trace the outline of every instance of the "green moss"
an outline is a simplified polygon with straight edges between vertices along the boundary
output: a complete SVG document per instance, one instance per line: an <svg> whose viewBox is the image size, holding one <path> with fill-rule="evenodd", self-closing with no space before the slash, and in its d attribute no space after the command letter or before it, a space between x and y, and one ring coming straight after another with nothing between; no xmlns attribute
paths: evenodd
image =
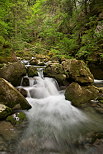
<svg viewBox="0 0 103 154"><path fill-rule="evenodd" d="M8 116L6 120L10 122L12 123L10 124L17 125L21 124L26 121L27 121L27 119L25 113L21 112L17 112L19 113L16 113L10 116Z"/></svg>
<svg viewBox="0 0 103 154"><path fill-rule="evenodd" d="M0 64L0 68L2 68L4 65L5 64Z"/></svg>
<svg viewBox="0 0 103 154"><path fill-rule="evenodd" d="M9 115L12 113L12 109L2 104L0 104L0 119L4 119Z"/></svg>
<svg viewBox="0 0 103 154"><path fill-rule="evenodd" d="M16 121L12 115L8 116L6 120L10 122L11 122L11 124L15 125L16 123Z"/></svg>
<svg viewBox="0 0 103 154"><path fill-rule="evenodd" d="M20 112L18 113L17 114L17 115L20 119L21 121L26 120L27 120L25 113L21 112Z"/></svg>
<svg viewBox="0 0 103 154"><path fill-rule="evenodd" d="M99 102L103 104L103 100L99 100Z"/></svg>

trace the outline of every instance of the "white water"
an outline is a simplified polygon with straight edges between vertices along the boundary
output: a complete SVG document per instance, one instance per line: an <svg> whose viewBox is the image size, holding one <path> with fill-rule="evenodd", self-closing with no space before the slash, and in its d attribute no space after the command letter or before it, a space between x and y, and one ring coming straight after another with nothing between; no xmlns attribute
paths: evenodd
<svg viewBox="0 0 103 154"><path fill-rule="evenodd" d="M94 79L94 83L103 83L103 80L100 80Z"/></svg>
<svg viewBox="0 0 103 154"><path fill-rule="evenodd" d="M28 91L28 95L27 99L28 101L32 106L32 108L28 111L26 113L28 117L29 121L29 125L23 137L16 153L17 154L66 154L70 151L70 154L80 153L80 151L76 150L72 144L77 141L81 140L81 136L83 132L85 132L87 126L89 122L87 116L78 109L71 105L71 102L66 100L64 94L59 91L58 92L57 84L55 80L51 78L44 78L41 69L38 74L40 76L32 78L28 78L29 80L30 86L28 87L22 87Z"/></svg>

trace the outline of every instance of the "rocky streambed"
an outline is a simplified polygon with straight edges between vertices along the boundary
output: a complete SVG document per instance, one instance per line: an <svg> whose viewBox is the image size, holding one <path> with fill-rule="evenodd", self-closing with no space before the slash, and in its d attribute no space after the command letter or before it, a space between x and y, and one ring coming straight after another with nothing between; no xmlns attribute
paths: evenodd
<svg viewBox="0 0 103 154"><path fill-rule="evenodd" d="M81 109L85 113L89 115L99 126L100 124L100 128L95 127L93 130L85 134L83 138L73 143L77 149L85 148L89 149L89 153L93 153L95 148L95 153L98 154L98 152L102 153L103 137L102 127L103 102L103 90L102 86L100 87L94 85L94 78L86 64L83 61L74 59L65 59L61 62L57 61L49 61L44 63L43 58L39 60L31 58L29 65L27 60L26 66L22 63L20 61L8 64L3 66L0 70L0 126L0 149L1 153L3 152L10 153L14 152L19 140L23 135L26 129L29 125L29 121L24 112L24 111L29 110L31 111L32 105L24 98L28 96L25 88L14 88L20 85L22 77L25 76L22 83L24 87L30 86L29 76L34 78L38 75L36 66L37 64L39 68L43 66L44 72L44 76L55 78L59 84L60 88L58 91L65 90L65 98L71 102L75 106ZM60 154L65 154L67 153L62 151L62 149ZM29 146L33 144L30 140ZM27 145L26 143L22 145L25 147ZM67 142L67 148L69 145ZM44 153L46 154L46 151ZM84 152L85 154L85 149Z"/></svg>

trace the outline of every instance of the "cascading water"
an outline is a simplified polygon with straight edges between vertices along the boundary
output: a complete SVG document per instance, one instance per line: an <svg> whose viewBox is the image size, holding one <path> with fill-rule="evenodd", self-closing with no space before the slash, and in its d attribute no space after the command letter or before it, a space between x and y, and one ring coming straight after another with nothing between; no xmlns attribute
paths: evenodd
<svg viewBox="0 0 103 154"><path fill-rule="evenodd" d="M45 77L43 75L43 69L39 69L38 76L33 78L28 78L30 83L30 87L22 87L28 91L28 95L27 99L30 104L32 105L32 109L26 112L27 116L29 120L29 124L20 142L20 145L18 146L16 154L85 154L85 151L84 151L80 149L81 148L76 146L77 143L82 141L83 137L83 135L89 128L88 124L90 121L86 115L79 110L73 106L72 106L70 101L65 100L64 94L59 91L58 92L57 84L54 79Z"/></svg>

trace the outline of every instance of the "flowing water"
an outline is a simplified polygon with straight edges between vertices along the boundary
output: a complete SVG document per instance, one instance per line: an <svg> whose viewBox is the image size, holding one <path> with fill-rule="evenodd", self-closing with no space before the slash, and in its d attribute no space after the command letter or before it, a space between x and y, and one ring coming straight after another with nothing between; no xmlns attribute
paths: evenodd
<svg viewBox="0 0 103 154"><path fill-rule="evenodd" d="M17 148L15 154L94 154L94 149L91 148L88 150L82 145L85 136L88 132L89 131L93 131L95 125L93 121L91 118L81 111L73 106L72 106L70 101L65 100L65 97L63 92L59 91L57 83L54 79L45 77L43 75L43 69L38 69L38 77L30 78L28 77L30 85L29 87L22 87L27 90L28 94L27 101L32 105L32 109L26 112L29 122L28 128L25 131L22 137L20 138L18 147Z"/></svg>

